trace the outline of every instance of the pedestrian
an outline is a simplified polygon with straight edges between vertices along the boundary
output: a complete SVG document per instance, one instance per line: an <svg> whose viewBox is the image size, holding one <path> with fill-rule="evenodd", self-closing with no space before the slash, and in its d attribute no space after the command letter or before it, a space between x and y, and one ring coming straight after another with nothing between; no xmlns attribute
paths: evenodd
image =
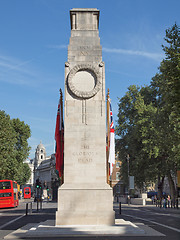
<svg viewBox="0 0 180 240"><path fill-rule="evenodd" d="M168 208L170 208L171 200L170 194L169 196L168 194L167 200Z"/></svg>
<svg viewBox="0 0 180 240"><path fill-rule="evenodd" d="M152 196L151 201L152 199L152 204L154 204L154 196Z"/></svg>
<svg viewBox="0 0 180 240"><path fill-rule="evenodd" d="M162 202L164 208L166 208L166 199L167 198L163 197Z"/></svg>
<svg viewBox="0 0 180 240"><path fill-rule="evenodd" d="M154 202L156 205L157 208L157 195L155 195L154 198Z"/></svg>
<svg viewBox="0 0 180 240"><path fill-rule="evenodd" d="M128 195L127 199L128 201L128 205L130 205L130 195Z"/></svg>

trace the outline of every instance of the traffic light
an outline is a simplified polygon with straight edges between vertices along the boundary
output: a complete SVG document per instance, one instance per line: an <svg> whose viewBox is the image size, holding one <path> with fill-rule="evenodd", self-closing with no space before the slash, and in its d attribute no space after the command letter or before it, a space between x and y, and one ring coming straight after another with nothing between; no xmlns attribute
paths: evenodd
<svg viewBox="0 0 180 240"><path fill-rule="evenodd" d="M40 184L41 185L39 181L39 179L37 179L36 182L36 187L37 189L40 188Z"/></svg>
<svg viewBox="0 0 180 240"><path fill-rule="evenodd" d="M49 191L49 187L47 185L47 191Z"/></svg>

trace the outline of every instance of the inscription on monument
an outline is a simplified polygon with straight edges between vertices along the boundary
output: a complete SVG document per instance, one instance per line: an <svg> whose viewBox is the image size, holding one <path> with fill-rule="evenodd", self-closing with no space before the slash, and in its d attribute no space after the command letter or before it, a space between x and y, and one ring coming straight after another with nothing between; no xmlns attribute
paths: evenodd
<svg viewBox="0 0 180 240"><path fill-rule="evenodd" d="M86 164L92 162L92 159L90 158L85 158L87 159L81 158L79 158L78 161L80 163Z"/></svg>
<svg viewBox="0 0 180 240"><path fill-rule="evenodd" d="M72 154L74 158L78 157L77 158L78 163L88 164L89 163L93 162L93 157L98 154L92 151L89 151L89 145L82 145L82 151L73 152Z"/></svg>
<svg viewBox="0 0 180 240"><path fill-rule="evenodd" d="M79 54L79 55L86 56L88 55L88 52L86 51L81 51Z"/></svg>
<svg viewBox="0 0 180 240"><path fill-rule="evenodd" d="M86 142L87 138L86 133L84 133L84 137L81 140L81 144L80 151L76 151L72 153L74 159L75 158L76 158L78 163L82 164L86 164L94 162L93 161L93 157L97 156L98 154L98 152L96 152L92 151L92 146L90 149L90 145L87 143Z"/></svg>
<svg viewBox="0 0 180 240"><path fill-rule="evenodd" d="M73 152L73 156L93 156L94 154L94 152Z"/></svg>

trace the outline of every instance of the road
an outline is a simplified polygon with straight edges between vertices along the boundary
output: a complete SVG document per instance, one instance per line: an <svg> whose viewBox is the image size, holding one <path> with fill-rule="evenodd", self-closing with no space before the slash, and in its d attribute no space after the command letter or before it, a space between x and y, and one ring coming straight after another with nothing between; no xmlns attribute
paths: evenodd
<svg viewBox="0 0 180 240"><path fill-rule="evenodd" d="M24 226L29 223L37 223L42 222L48 220L53 220L55 219L55 215L57 203L49 202L50 203L44 202L42 206L44 208L41 210L39 205L39 208L37 212L37 203L32 202L32 214L30 214L26 215L26 203L31 202L33 201L31 200L20 200L20 204L19 204L18 208L14 208L0 209L0 239L17 229L22 228L20 227ZM30 204L28 206L30 209Z"/></svg>
<svg viewBox="0 0 180 240"><path fill-rule="evenodd" d="M160 209L153 206L136 206L124 204L121 210L121 216L119 213L119 203L114 203L114 209L116 213L116 219L123 219L127 221L130 221L135 224L144 224L149 227L154 229L159 232L166 236L160 237L162 236L143 237L138 237L136 236L132 237L119 236L93 237L87 236L66 238L60 237L57 239L82 239L80 240L86 239L91 240L95 239L102 240L133 239L136 240L141 239L149 240L151 239L156 240L167 239L176 240L180 240L180 210L174 209ZM54 220L57 204L52 202L47 203L43 203L43 209L37 212L36 203L33 203L33 211L31 215L26 215L26 201L21 201L19 207L14 209L0 209L0 239L3 239L3 237L29 223L37 223L42 222L48 220ZM55 239L54 237L50 239Z"/></svg>
<svg viewBox="0 0 180 240"><path fill-rule="evenodd" d="M130 221L135 224L140 223L142 223L148 226L165 235L167 236L163 237L143 237L146 239L164 239L179 240L180 238L180 209L168 209L161 208L161 209L154 206L147 206L129 205L129 206L126 204L122 205L121 211L122 215L119 215L119 205L118 203L114 203L114 208L116 212L116 218L122 218L127 221ZM135 239L142 239L142 237L140 238L136 237Z"/></svg>

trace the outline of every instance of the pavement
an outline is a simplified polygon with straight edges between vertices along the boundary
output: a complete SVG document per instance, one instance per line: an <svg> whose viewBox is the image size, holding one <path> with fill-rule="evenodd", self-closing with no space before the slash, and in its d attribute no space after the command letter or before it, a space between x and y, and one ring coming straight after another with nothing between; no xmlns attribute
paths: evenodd
<svg viewBox="0 0 180 240"><path fill-rule="evenodd" d="M37 223L30 223L12 232L3 238L6 239L30 239L43 238L41 239L47 238L49 239L61 236L61 237L82 236L86 237L87 236L129 236L134 237L138 236L142 237L153 236L165 236L165 235L142 223L137 223L135 224L129 221L126 221L122 219L116 219L115 225L111 226L103 225L65 225L55 226L55 220L47 220L43 222ZM180 217L180 209L162 208L158 208L153 205L149 206L137 205L132 205L122 204L122 208L142 208L151 209L155 208L161 212L167 212L175 214ZM57 208L57 203L53 202L43 202L43 210L38 210L44 214L52 213L52 209ZM119 207L119 203L114 203L115 210ZM32 214L36 214L34 209Z"/></svg>
<svg viewBox="0 0 180 240"><path fill-rule="evenodd" d="M85 236L139 236L143 237L148 236L165 236L165 235L143 224L136 225L128 221L126 221L122 219L118 219L117 218L115 226L97 225L80 225L82 226L77 225L55 226L55 222L53 220L49 220L36 225L30 224L27 225L17 230L6 236L5 235L5 239L25 239L32 238L30 239L37 238L47 238L51 239L52 238L62 236L60 237Z"/></svg>

